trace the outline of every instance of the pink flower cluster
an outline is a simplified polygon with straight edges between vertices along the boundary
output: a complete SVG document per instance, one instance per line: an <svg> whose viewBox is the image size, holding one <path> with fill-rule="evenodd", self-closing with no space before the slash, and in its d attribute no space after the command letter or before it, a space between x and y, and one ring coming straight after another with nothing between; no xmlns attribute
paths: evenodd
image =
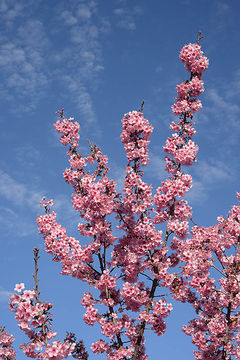
<svg viewBox="0 0 240 360"><path fill-rule="evenodd" d="M186 117L192 117L194 113L202 108L201 102L196 97L202 94L204 90L203 86L203 82L201 79L203 71L207 69L208 65L208 59L204 56L200 46L197 44L189 44L184 46L180 53L180 57L181 61L186 65L187 70L191 72L191 78L177 86L178 97L176 103L172 107L173 113L176 115L182 116L186 121Z"/></svg>
<svg viewBox="0 0 240 360"><path fill-rule="evenodd" d="M166 304L166 300L162 299L157 302L153 300L152 304L154 307L152 314L150 314L145 310L141 311L139 315L139 320L143 320L149 325L151 325L151 329L159 336L164 334L166 329L166 324L164 320L163 322L163 318L167 317L170 313L172 309L172 305L170 304Z"/></svg>
<svg viewBox="0 0 240 360"><path fill-rule="evenodd" d="M43 197L42 198L42 199L39 204L40 204L40 206L44 207L47 214L50 210L50 209L53 205L53 201L52 199L48 201L47 201L45 196Z"/></svg>
<svg viewBox="0 0 240 360"><path fill-rule="evenodd" d="M64 359L72 354L75 348L75 344L67 341L62 342L58 341L55 341L50 344L49 342L52 338L56 337L57 333L51 330L51 323L52 319L51 314L49 311L52 307L51 303L37 301L35 291L28 290L24 290L24 283L16 284L15 289L19 294L13 294L10 299L9 307L11 311L15 312L15 317L18 322L18 326L26 333L30 340L29 344L23 343L20 347L27 357L39 359L56 360ZM13 340L13 337L4 334L4 339L9 341L4 346L9 346ZM14 358L14 352L8 354L10 355L5 359L10 359ZM1 342L1 335L0 340Z"/></svg>
<svg viewBox="0 0 240 360"><path fill-rule="evenodd" d="M193 305L200 317L191 321L189 325L182 327L185 333L192 336L193 342L199 349L195 354L196 359L203 360L207 358L212 359L227 359L234 356L239 360L239 342L235 339L238 339L240 334L240 315L239 311L240 305L240 294L239 290L240 282L240 255L239 251L240 241L240 204L232 208L227 218L219 217L219 223L213 227L206 228L194 226L192 230L192 238L187 240L179 245L179 249L180 255L185 262L183 272L186 281L189 286L195 290ZM210 268L222 276L217 282L210 275ZM233 251L227 254L226 250L233 248Z"/></svg>
<svg viewBox="0 0 240 360"><path fill-rule="evenodd" d="M139 311L142 306L147 304L148 300L148 295L146 291L143 291L143 283L139 283L133 285L127 282L125 282L122 290L121 291L121 295L124 300L126 305L126 309L129 310L136 312Z"/></svg>
<svg viewBox="0 0 240 360"><path fill-rule="evenodd" d="M178 97L176 103L172 107L173 113L176 115L182 116L186 121L186 117L192 117L194 113L202 108L202 105L199 99L195 98L200 95L201 95L204 90L203 83L201 79L203 71L207 69L208 65L208 59L204 56L200 46L197 44L189 44L184 46L180 53L180 57L181 61L186 65L187 70L191 72L191 78L177 86Z"/></svg>
<svg viewBox="0 0 240 360"><path fill-rule="evenodd" d="M56 131L61 133L63 134L60 139L61 143L66 146L66 145L70 144L73 149L77 147L80 137L79 133L80 127L78 122L73 122L74 118L72 118L66 119L61 116L59 117L62 117L62 122L60 119L56 122L55 127Z"/></svg>
<svg viewBox="0 0 240 360"><path fill-rule="evenodd" d="M53 343L48 345L45 350L41 355L41 359L50 360L58 360L68 358L73 352L75 348L75 344L74 343L72 344L68 342L65 342L63 343L58 340L59 341L54 341Z"/></svg>
<svg viewBox="0 0 240 360"><path fill-rule="evenodd" d="M0 359L3 360L15 360L16 358L16 352L17 351L13 350L12 344L15 339L13 336L13 335L7 333L4 328L0 327Z"/></svg>
<svg viewBox="0 0 240 360"><path fill-rule="evenodd" d="M122 130L121 139L124 145L127 157L129 162L139 160L143 166L149 162L147 145L148 147L149 143L148 139L149 139L154 128L149 124L148 120L144 118L142 112L133 111L124 115L122 122Z"/></svg>
<svg viewBox="0 0 240 360"><path fill-rule="evenodd" d="M181 199L192 186L192 180L190 175L184 175L182 168L183 165L188 166L195 162L198 150L198 146L191 139L195 132L192 119L195 112L201 109L201 102L197 97L202 94L204 90L203 83L201 79L203 70L207 69L207 65L204 69L196 65L204 62L208 65L208 62L204 56L198 44L188 44L182 49L180 55L180 59L185 63L187 70L191 72L190 80L183 82L177 86L178 97L172 108L174 114L179 116L179 121L171 123L170 127L173 132L172 136L168 138L164 147L164 151L168 154L165 158L166 166L166 170L169 174L169 179L163 182L157 190L154 200L156 207L155 223L167 222L167 233L165 239L167 240L171 234L175 234L178 239L185 239L188 235L189 228L188 221L191 217L192 212L190 207L187 202ZM175 262L180 257L175 255ZM177 241L175 237L174 243Z"/></svg>
<svg viewBox="0 0 240 360"><path fill-rule="evenodd" d="M185 65L188 71L189 71L193 74L197 74L200 78L202 75L203 71L207 69L209 64L209 60L204 56L203 57L203 53L201 50L201 46L198 44L194 44L190 43L190 44L184 46L181 51L179 56L181 60Z"/></svg>

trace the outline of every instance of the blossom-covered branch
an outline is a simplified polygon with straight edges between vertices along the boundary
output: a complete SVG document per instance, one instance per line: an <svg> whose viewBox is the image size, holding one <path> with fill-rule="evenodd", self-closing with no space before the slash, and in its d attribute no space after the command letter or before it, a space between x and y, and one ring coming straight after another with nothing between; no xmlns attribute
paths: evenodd
<svg viewBox="0 0 240 360"><path fill-rule="evenodd" d="M34 290L24 290L25 286L24 283L16 284L15 289L18 294L15 294L11 296L9 307L11 311L15 312L15 317L18 322L19 328L25 332L29 339L29 343L25 343L19 346L27 357L42 360L59 360L67 358L71 355L76 358L85 360L88 357L76 357L77 344L74 337L74 341L68 337L62 343L60 340L49 342L56 337L57 333L52 331L52 314L49 312L53 305L50 302L40 301L39 297L40 293L38 289L38 271L39 249L34 247L34 255L35 271L33 275L35 284ZM0 342L2 339L2 346L4 345L5 354L8 348L9 354L5 359L14 359L15 352L11 351L11 343L14 338L9 335L5 334L2 329L2 334L0 337ZM45 207L49 205L49 203L45 203Z"/></svg>
<svg viewBox="0 0 240 360"><path fill-rule="evenodd" d="M83 220L78 226L80 234L88 240L83 247L76 238L69 237L65 228L56 221L56 213L50 211L51 203L44 203L46 214L38 217L38 227L44 237L46 250L52 255L54 260L62 262L62 274L69 275L78 278L99 290L99 299L90 292L84 294L82 304L86 309L84 320L88 325L100 324L102 334L110 340L98 340L91 346L94 353L107 353L107 359L134 359L142 360L147 358L144 345L144 333L147 324L158 335L162 335L167 327L164 320L169 314L172 307L163 296L157 301L156 289L160 287L169 287L175 298L182 301L188 301L194 296L187 281L172 269L180 263L180 245L189 233L188 222L192 214L190 206L182 199L191 186L191 176L183 173L182 165L190 165L195 161L198 148L192 140L195 130L193 126L193 114L201 108L201 103L198 97L203 91L202 73L208 67L208 60L203 55L198 39L197 43L187 45L181 50L180 57L190 74L190 79L177 86L178 97L172 111L180 118L171 124L171 130L175 133L167 140L164 150L168 154L165 159L169 178L159 187L155 196L152 195L152 186L145 183L143 179L143 168L149 162L148 149L149 141L153 128L143 114L143 107L138 111L129 112L123 116L121 139L124 145L128 162L126 169L124 189L121 195L116 190L116 182L108 177L107 157L103 155L100 149L89 141L90 153L85 157L78 151L79 133L80 125L72 119L65 118L63 110L59 112L59 118L55 125L56 130L61 134L60 143L69 146L68 154L70 166L64 173L64 179L75 188L72 198L73 206ZM113 214L118 221L116 228L122 232L122 236L116 238L112 218ZM165 237L158 228L160 223L166 223ZM100 305L104 305L108 311L100 312ZM138 315L130 317L129 311Z"/></svg>

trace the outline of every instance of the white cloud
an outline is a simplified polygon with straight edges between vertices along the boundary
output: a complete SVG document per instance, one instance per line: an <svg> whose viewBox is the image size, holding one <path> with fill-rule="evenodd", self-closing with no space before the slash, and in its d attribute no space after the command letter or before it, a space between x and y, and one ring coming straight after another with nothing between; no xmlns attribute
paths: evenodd
<svg viewBox="0 0 240 360"><path fill-rule="evenodd" d="M24 184L19 182L14 179L4 171L0 170L0 193L1 197L6 199L15 205L22 206L26 205L33 209L37 209L40 201L44 193L43 191L35 190L29 188L29 184Z"/></svg>
<svg viewBox="0 0 240 360"><path fill-rule="evenodd" d="M124 188L125 179L126 171L125 173L125 168L120 166L114 162L112 161L111 160L110 167L110 173L109 173L111 178L117 183L116 188L117 192L122 192L123 186Z"/></svg>
<svg viewBox="0 0 240 360"><path fill-rule="evenodd" d="M117 8L113 10L113 12L114 14L119 16L124 14L125 10L122 8Z"/></svg>
<svg viewBox="0 0 240 360"><path fill-rule="evenodd" d="M123 7L118 7L113 10L114 15L116 16L117 20L116 24L117 26L127 30L135 30L136 28L136 23L135 21L136 17L143 13L143 11L141 7L140 6L136 6L133 8L132 9L125 7L121 6Z"/></svg>
<svg viewBox="0 0 240 360"><path fill-rule="evenodd" d="M29 12L24 14L24 21L14 22L10 33L3 34L0 40L0 61L2 80L0 86L0 95L8 102L15 102L14 111L20 112L25 111L31 111L45 94L47 89L52 85L53 81L61 86L63 96L70 91L75 102L84 118L84 122L89 124L96 123L96 117L93 107L91 93L97 83L100 73L103 69L101 50L100 34L106 33L109 28L109 22L98 15L95 1L70 2L66 9L64 3L59 3L57 7L53 18L50 32L47 24L39 20L38 14L34 15L34 4L29 0ZM16 7L13 1L9 0L0 2L0 9L4 14L5 22L12 8L20 17L22 6ZM62 37L59 53L53 53L54 46L53 41L56 36ZM34 16L30 16L32 11Z"/></svg>
<svg viewBox="0 0 240 360"><path fill-rule="evenodd" d="M195 164L194 165L191 170L193 174L193 186L189 191L186 196L186 200L192 203L201 203L206 201L211 190L213 185L215 185L224 181L231 181L233 174L232 170L228 165L221 161L212 159L207 161L200 161ZM159 182L160 183L168 178L168 174L165 170L165 161L158 156L152 153L149 154L150 161L145 170L145 173L149 178ZM184 173L188 173L188 167L183 168Z"/></svg>
<svg viewBox="0 0 240 360"><path fill-rule="evenodd" d="M71 9L71 5L68 10L65 9L65 5L63 3L61 6L60 14L60 18L64 20L65 24L70 25L82 24L84 22L88 22L96 11L96 2L94 1L83 1L78 3L78 5Z"/></svg>
<svg viewBox="0 0 240 360"><path fill-rule="evenodd" d="M229 5L230 4L225 3L227 2L222 2L218 1L216 4L216 14L219 16L223 16L227 14L225 13L229 13L230 9L231 9Z"/></svg>
<svg viewBox="0 0 240 360"><path fill-rule="evenodd" d="M53 208L55 212L56 210L57 216L57 221L60 221L67 229L68 234L70 234L71 229L77 230L77 226L80 220L80 217L78 212L74 209L72 205L71 196L68 197L64 194L58 194L58 195L54 197L53 201L54 203Z"/></svg>
<svg viewBox="0 0 240 360"><path fill-rule="evenodd" d="M136 29L136 25L133 19L129 16L128 16L123 19L119 20L118 25L120 27L127 30L134 30Z"/></svg>
<svg viewBox="0 0 240 360"><path fill-rule="evenodd" d="M201 181L195 180L193 179L192 187L187 193L185 197L185 199L189 202L190 206L192 203L202 203L206 201L208 197L206 189L204 185Z"/></svg>
<svg viewBox="0 0 240 360"><path fill-rule="evenodd" d="M21 110L29 111L35 106L43 90L48 83L48 75L44 63L44 58L43 54L48 44L42 23L37 20L26 20L23 24L16 28L14 32L14 37L9 36L7 42L4 37L1 42L0 53L0 58L1 74L2 80L0 86L0 90L2 97L15 103L14 110L16 113L17 101L15 100L20 100L19 103L25 103L21 106Z"/></svg>
<svg viewBox="0 0 240 360"><path fill-rule="evenodd" d="M197 177L198 178L204 183L209 183L207 184L228 180L230 180L233 174L233 173L232 169L227 166L228 165L223 162L218 160L213 160L208 162L204 161L197 162L197 164L195 165L193 170Z"/></svg>
<svg viewBox="0 0 240 360"><path fill-rule="evenodd" d="M96 117L91 97L88 90L86 88L78 79L74 79L73 77L69 76L63 76L62 79L66 84L69 90L74 94L74 98L73 100L80 112L81 117L83 115L85 120L88 125L95 124L96 120Z"/></svg>
<svg viewBox="0 0 240 360"><path fill-rule="evenodd" d="M145 173L151 178L157 180L158 182L163 181L165 180L168 175L166 171L165 172L165 167L166 165L164 159L161 159L160 156L154 154L150 152L149 155L150 160L148 164L145 169Z"/></svg>
<svg viewBox="0 0 240 360"><path fill-rule="evenodd" d="M162 71L163 69L161 65L160 65L156 67L155 71L158 73Z"/></svg>
<svg viewBox="0 0 240 360"><path fill-rule="evenodd" d="M64 86L61 85L64 94L65 89L71 92L73 101L80 112L80 116L83 117L83 123L88 126L97 126L97 119L94 108L92 98L92 94L96 89L99 79L99 75L103 69L102 45L100 37L104 34L108 33L110 26L109 21L103 18L99 15L95 1L82 1L75 4L72 3L66 10L62 2L57 15L56 21L64 19L64 22L67 23L67 27L63 26L59 32L65 30L65 37L71 41L62 45L64 49L61 53L61 56L55 55L54 60L58 64L54 73L54 77L62 82Z"/></svg>
<svg viewBox="0 0 240 360"><path fill-rule="evenodd" d="M105 18L101 18L100 21L99 27L99 31L103 34L108 34L110 32L111 28L111 24L109 20Z"/></svg>
<svg viewBox="0 0 240 360"><path fill-rule="evenodd" d="M88 48L94 49L95 45L99 46L99 44L95 42L98 37L98 30L96 26L92 24L88 25L80 26L75 26L72 28L71 35L71 40L75 43L80 44L84 46L84 49L90 49Z"/></svg>
<svg viewBox="0 0 240 360"><path fill-rule="evenodd" d="M80 4L78 7L76 14L79 17L77 18L84 19L90 19L91 15L92 15L91 11L90 6L89 6L85 4Z"/></svg>
<svg viewBox="0 0 240 360"><path fill-rule="evenodd" d="M16 204L20 204L24 201L25 197L26 199L27 187L22 184L17 182L11 177L6 173L2 171L0 171L0 195L10 201Z"/></svg>
<svg viewBox="0 0 240 360"><path fill-rule="evenodd" d="M29 6L30 2L30 1L27 0L21 3L20 1L17 2L13 0L1 0L0 3L0 11L3 18L3 19L7 20L7 25L10 26L16 17L18 17L24 14L24 11L27 6Z"/></svg>
<svg viewBox="0 0 240 360"><path fill-rule="evenodd" d="M19 21L12 22L11 32L5 31L0 40L0 58L1 74L0 95L7 102L15 102L14 111L18 113L25 111L32 111L53 85L61 88L60 98L68 96L71 91L71 97L79 110L85 125L97 127L97 119L91 94L97 90L101 73L104 69L103 62L103 39L110 31L112 24L132 30L136 28L135 19L142 12L141 7L137 6L128 9L125 5L118 4L115 13L117 21L104 17L98 10L98 2L90 0L65 2L60 0L51 19L51 26L39 17L37 12L39 4L35 3L31 0L19 1L19 7L14 0L1 0L0 7L3 15L3 29L8 19L20 16ZM24 11L26 2L29 11ZM57 37L57 51L55 43Z"/></svg>
<svg viewBox="0 0 240 360"><path fill-rule="evenodd" d="M211 191L213 185L215 186L220 183L224 181L232 181L234 175L231 167L222 161L211 159L207 161L199 161L190 169L192 174L193 180L193 185L187 194L186 198L190 203L203 202L207 200L209 192ZM155 182L159 182L159 187L161 182L166 180L169 174L165 171L165 161L161 157L150 152L149 156L151 160L145 169L145 173L150 179L154 179ZM189 171L187 166L183 168L184 173L188 173Z"/></svg>
<svg viewBox="0 0 240 360"><path fill-rule="evenodd" d="M93 106L91 97L89 93L83 85L78 89L78 94L76 94L75 102L76 102L85 118L87 120L88 124L92 124L95 123L95 113L93 109Z"/></svg>
<svg viewBox="0 0 240 360"><path fill-rule="evenodd" d="M239 141L240 125L239 119L240 113L240 107L238 103L239 83L237 76L234 80L224 85L207 90L207 99L203 114L198 117L204 120L208 119L208 127L203 127L203 131L212 143L214 138L217 142L221 142L221 147L216 149L216 153L220 155L222 159L228 152L231 146Z"/></svg>
<svg viewBox="0 0 240 360"><path fill-rule="evenodd" d="M64 21L66 25L71 25L69 26L75 25L78 21L76 17L74 16L73 15L70 11L66 10L62 11L62 12L60 16Z"/></svg>
<svg viewBox="0 0 240 360"><path fill-rule="evenodd" d="M231 81L226 84L225 83L226 91L226 97L232 99L233 99L236 97L237 97L237 101L240 91L240 69L234 71L234 77Z"/></svg>
<svg viewBox="0 0 240 360"><path fill-rule="evenodd" d="M143 8L142 7L137 5L137 7L136 5L133 9L133 13L137 15L140 14L138 15L143 14Z"/></svg>
<svg viewBox="0 0 240 360"><path fill-rule="evenodd" d="M0 65L6 67L8 68L6 69L11 69L19 64L21 64L26 61L25 51L21 48L17 48L17 47L14 43L8 42L1 46L0 59Z"/></svg>
<svg viewBox="0 0 240 360"><path fill-rule="evenodd" d="M16 146L14 150L15 152L15 157L19 164L21 164L21 167L32 167L36 165L41 155L39 150L38 150L33 146L28 144L24 144L21 146Z"/></svg>
<svg viewBox="0 0 240 360"><path fill-rule="evenodd" d="M30 214L26 209L23 214L22 209L18 208L14 210L8 207L3 207L3 205L0 209L0 217L1 233L1 237L0 241L4 241L4 236L7 235L9 240L10 237L12 242L18 241L19 238L30 236L37 236L37 228L35 219L37 215Z"/></svg>
<svg viewBox="0 0 240 360"><path fill-rule="evenodd" d="M0 12L4 12L3 13L7 11L8 10L8 6L6 2L7 1L2 0L0 3Z"/></svg>
<svg viewBox="0 0 240 360"><path fill-rule="evenodd" d="M191 203L202 203L206 201L208 197L209 192L212 190L213 186L215 187L222 182L232 182L233 173L231 169L228 165L221 161L212 159L207 161L200 161L196 163L192 169L193 175L193 186L186 195L186 199Z"/></svg>
<svg viewBox="0 0 240 360"><path fill-rule="evenodd" d="M45 212L40 209L39 203L41 199L46 193L42 190L36 189L32 189L30 185L19 182L6 173L0 170L0 196L2 199L2 206L0 206L0 223L2 231L2 235L7 234L13 234L18 237L24 237L37 234L37 226L35 221L37 214ZM72 226L77 224L79 220L79 214L72 208L71 196L67 197L66 195L58 194L53 197L54 203L53 209L57 212L58 219L64 222L64 225ZM4 207L4 200L7 200L6 205Z"/></svg>
<svg viewBox="0 0 240 360"><path fill-rule="evenodd" d="M0 302L8 302L10 297L11 296L13 292L12 292L5 290L1 285L0 288Z"/></svg>
<svg viewBox="0 0 240 360"><path fill-rule="evenodd" d="M208 90L208 96L209 98L212 102L215 108L215 109L219 109L224 110L231 113L231 114L236 113L240 111L240 109L239 105L232 103L231 103L225 99L224 94L222 97L217 90L212 88Z"/></svg>

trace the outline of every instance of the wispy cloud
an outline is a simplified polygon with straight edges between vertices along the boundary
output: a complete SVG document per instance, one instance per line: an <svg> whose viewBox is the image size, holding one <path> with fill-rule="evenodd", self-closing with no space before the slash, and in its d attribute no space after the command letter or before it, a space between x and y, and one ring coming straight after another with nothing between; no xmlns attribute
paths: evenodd
<svg viewBox="0 0 240 360"><path fill-rule="evenodd" d="M223 2L219 1L216 4L216 14L219 16L225 16L227 12L228 14L231 8L230 7L230 6L227 2Z"/></svg>
<svg viewBox="0 0 240 360"><path fill-rule="evenodd" d="M2 0L0 7L2 15L4 30L0 38L0 71L2 80L0 86L0 94L5 101L9 103L15 102L14 112L32 111L46 95L55 96L51 91L52 87L58 88L58 98L62 101L70 96L82 120L83 126L92 127L100 134L93 98L98 88L104 68L104 40L110 32L112 27L116 25L127 30L134 30L136 26L136 20L142 12L142 8L138 6L130 6L126 3L118 3L115 7L113 17L103 15L99 10L99 2L94 0L70 1L60 1L53 7L46 7L49 11L49 18L51 18L51 27L46 19L38 14L43 5L41 1L21 0L17 3L12 0Z"/></svg>
<svg viewBox="0 0 240 360"><path fill-rule="evenodd" d="M24 104L21 108L21 110L29 111L34 107L42 93L48 82L48 74L46 68L43 54L48 46L48 42L46 36L43 25L39 20L26 20L23 25L21 25L13 30L15 36L4 37L4 35L0 41L0 64L2 81L0 87L0 92L5 99L12 101L15 103L14 111L16 111L16 100L20 101L24 99Z"/></svg>
<svg viewBox="0 0 240 360"><path fill-rule="evenodd" d="M200 161L196 163L192 169L193 177L193 185L187 194L186 199L191 203L202 203L206 201L211 190L219 184L225 181L231 182L233 177L233 172L231 168L225 163L221 161L212 159L207 161Z"/></svg>
<svg viewBox="0 0 240 360"><path fill-rule="evenodd" d="M98 14L97 4L94 0L77 2L69 1L68 6L63 2L59 2L55 8L50 8L54 13L48 15L53 18L49 32L49 24L39 16L40 2L27 1L29 12L24 11L25 5L20 1L18 6L14 5L14 0L3 0L0 5L0 10L6 30L0 38L0 68L2 80L0 86L0 93L7 102L15 102L14 110L25 111L32 111L53 85L59 88L63 97L70 95L83 118L85 124L96 124L97 120L92 99L92 94L95 90L101 73L104 68L103 63L101 36L105 36L110 28L110 21ZM10 18L19 18L20 20L8 23ZM56 47L55 38L62 38ZM22 20L24 14L24 22Z"/></svg>
<svg viewBox="0 0 240 360"><path fill-rule="evenodd" d="M157 66L155 70L157 72L155 73L160 73L163 69L164 68L160 65L158 66Z"/></svg>
<svg viewBox="0 0 240 360"><path fill-rule="evenodd" d="M231 81L226 84L225 85L226 92L225 93L227 99L234 99L238 100L239 95L240 91L240 68L238 68L238 69L234 71L234 77Z"/></svg>
<svg viewBox="0 0 240 360"><path fill-rule="evenodd" d="M15 160L20 164L22 168L30 168L36 166L36 165L39 160L41 156L41 155L40 151L33 146L29 144L24 144L20 146L16 146L15 150L14 148L15 156Z"/></svg>
<svg viewBox="0 0 240 360"><path fill-rule="evenodd" d="M0 170L0 197L1 201L0 212L0 222L2 230L1 241L6 234L10 234L18 237L23 237L35 234L37 229L35 221L36 216L40 209L39 206L39 202L44 194L42 191L33 189L27 184L22 183L16 180L4 171Z"/></svg>
<svg viewBox="0 0 240 360"><path fill-rule="evenodd" d="M233 6L230 1L215 1L214 4L215 10L214 14L213 21L215 27L215 31L220 32L221 32L221 36L225 37L226 36L224 33L228 32L230 27L232 26L232 14Z"/></svg>
<svg viewBox="0 0 240 360"><path fill-rule="evenodd" d="M35 220L36 216L34 216L32 212L31 215L26 209L23 213L19 208L15 209L8 207L0 206L0 219L1 231L0 242L5 240L5 236L8 235L8 241L13 242L17 241L22 238L29 236L37 236L37 228Z"/></svg>
<svg viewBox="0 0 240 360"><path fill-rule="evenodd" d="M8 302L10 297L11 296L13 292L11 292L7 290L5 290L1 285L0 287L0 302Z"/></svg>
<svg viewBox="0 0 240 360"><path fill-rule="evenodd" d="M7 20L7 25L10 27L15 18L16 18L23 15L23 13L26 7L28 7L31 2L27 0L23 2L17 2L13 0L1 0L0 5L0 12L3 19Z"/></svg>
<svg viewBox="0 0 240 360"><path fill-rule="evenodd" d="M11 202L13 204L19 206L27 206L33 209L36 209L39 202L44 193L42 191L30 189L28 184L24 184L19 182L14 179L4 171L0 170L0 196Z"/></svg>
<svg viewBox="0 0 240 360"><path fill-rule="evenodd" d="M124 188L125 179L126 171L125 173L125 168L112 161L111 160L110 167L110 175L109 177L113 179L117 183L116 188L118 192L122 192L123 186Z"/></svg>
<svg viewBox="0 0 240 360"><path fill-rule="evenodd" d="M206 105L204 110L204 114L201 114L200 118L207 119L208 125L209 126L204 126L203 130L208 138L211 139L211 143L216 141L212 139L216 139L217 142L221 141L221 147L216 148L216 156L221 156L222 160L228 152L231 145L235 144L239 141L240 129L240 124L239 120L240 112L240 107L237 101L236 94L239 93L239 82L235 79L229 82L226 86L219 86L219 88L215 87L207 90L207 100Z"/></svg>
<svg viewBox="0 0 240 360"><path fill-rule="evenodd" d="M235 103L231 103L228 99L228 102L223 94L222 97L217 90L218 89L213 88L208 90L208 96L209 98L212 102L215 107L215 109L220 109L226 111L230 113L229 115L235 114L239 112L240 110L240 106Z"/></svg>
<svg viewBox="0 0 240 360"><path fill-rule="evenodd" d="M92 0L87 1L83 0L83 1L76 3L77 4L70 3L69 10L64 9L66 8L64 3L60 3L60 18L68 25L74 25L83 21L89 20L97 10L97 5L96 1Z"/></svg>
<svg viewBox="0 0 240 360"><path fill-rule="evenodd" d="M96 124L96 116L93 104L92 98L88 89L80 79L78 80L75 78L69 75L63 75L61 79L64 82L68 89L73 94L74 102L79 110L80 112L80 116L84 117L84 119L87 123L88 125L95 124ZM97 127L96 130L97 132Z"/></svg>
<svg viewBox="0 0 240 360"><path fill-rule="evenodd" d="M148 177L150 177L150 179L154 179L158 182L163 181L166 179L167 175L165 168L166 165L164 160L160 158L161 157L157 155L151 152L150 152L149 156L150 160L146 168L145 172Z"/></svg>
<svg viewBox="0 0 240 360"><path fill-rule="evenodd" d="M231 179L233 172L231 168L225 163L221 161L217 160L206 162L208 161L201 161L197 163L193 170L199 180L200 178L202 182L206 184L210 184Z"/></svg>
<svg viewBox="0 0 240 360"><path fill-rule="evenodd" d="M23 237L37 233L37 228L35 220L37 215L44 212L40 209L39 202L43 196L47 195L45 191L37 188L37 189L32 188L30 184L20 182L15 179L4 171L0 170L0 197L1 201L0 212L0 221L1 227L4 231L4 233L8 233L15 234L19 237ZM79 214L72 208L71 196L67 196L59 193L53 196L54 204L53 210L57 212L58 221L62 221L65 226L75 226L79 220Z"/></svg>
<svg viewBox="0 0 240 360"><path fill-rule="evenodd" d="M98 15L97 3L94 1L84 1L70 7L66 10L63 3L61 3L57 15L57 22L64 23L65 36L70 42L63 44L64 48L62 52L54 57L57 67L54 76L64 83L66 89L71 92L73 100L80 113L84 118L85 124L89 125L96 124L97 120L91 94L95 91L100 75L103 70L103 57L102 52L101 37L109 31L110 22ZM64 72L62 65L64 62Z"/></svg>
<svg viewBox="0 0 240 360"><path fill-rule="evenodd" d="M204 185L202 181L195 180L193 179L192 187L186 195L186 199L189 203L190 205L194 203L202 203L206 201L208 197L206 190L206 186Z"/></svg>
<svg viewBox="0 0 240 360"><path fill-rule="evenodd" d="M213 185L219 184L224 181L232 181L233 175L232 168L222 161L211 159L207 161L198 161L190 170L188 167L185 167L184 172L187 173L191 170L193 178L193 185L187 194L186 198L190 203L194 202L203 202L207 200L209 192L211 191ZM150 161L145 170L145 174L152 180L160 184L168 178L168 174L165 169L165 161L157 155L153 153L149 153Z"/></svg>
<svg viewBox="0 0 240 360"><path fill-rule="evenodd" d="M139 6L136 6L132 8L129 8L121 4L121 6L117 7L113 10L113 12L117 20L116 23L117 26L126 30L135 30L136 28L136 16L141 14L143 13L143 9Z"/></svg>

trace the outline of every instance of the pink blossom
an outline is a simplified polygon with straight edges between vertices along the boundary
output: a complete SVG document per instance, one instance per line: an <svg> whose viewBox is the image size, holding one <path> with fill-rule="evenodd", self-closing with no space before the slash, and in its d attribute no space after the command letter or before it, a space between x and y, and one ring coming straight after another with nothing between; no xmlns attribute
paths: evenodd
<svg viewBox="0 0 240 360"><path fill-rule="evenodd" d="M106 352L107 348L108 350L108 346L103 340L99 340L94 343L92 343L91 347L92 351L96 354Z"/></svg>
<svg viewBox="0 0 240 360"><path fill-rule="evenodd" d="M25 287L24 283L19 283L21 284L16 284L14 290L18 292L21 292Z"/></svg>
<svg viewBox="0 0 240 360"><path fill-rule="evenodd" d="M87 324L92 326L98 319L97 315L98 311L97 309L92 306L88 306L83 318L84 320Z"/></svg>

